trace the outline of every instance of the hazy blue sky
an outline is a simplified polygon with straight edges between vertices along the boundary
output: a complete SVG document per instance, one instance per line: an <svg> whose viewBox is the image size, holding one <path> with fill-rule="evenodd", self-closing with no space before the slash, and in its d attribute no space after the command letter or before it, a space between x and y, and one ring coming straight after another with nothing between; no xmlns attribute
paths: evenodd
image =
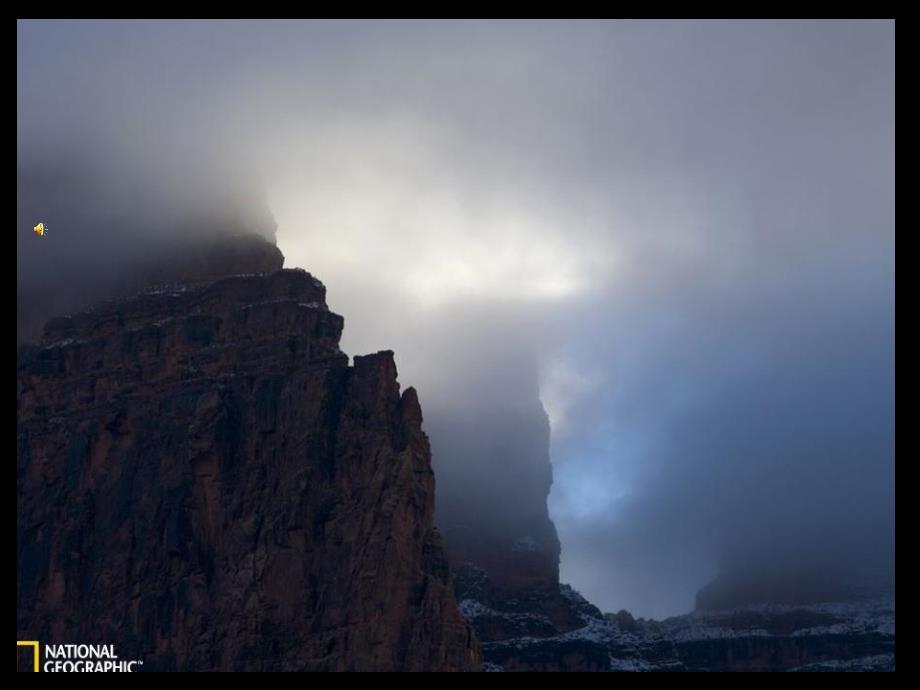
<svg viewBox="0 0 920 690"><path fill-rule="evenodd" d="M18 150L20 169L64 175L77 168L82 191L65 205L31 197L20 177L20 227L41 211L58 242L54 268L92 251L92 218L127 218L147 226L193 207L267 201L288 266L303 266L326 282L330 307L347 317L343 348L351 354L394 348L403 385L416 385L433 407L474 369L495 373L481 385L503 387L502 361L535 361L541 398L551 418L555 482L549 503L562 540L562 577L604 609L658 616L684 612L723 560L781 563L807 552L855 565L889 559L894 520L894 22L882 21L638 21L594 22L20 22L18 33ZM19 241L20 282L46 273L47 260Z"/></svg>

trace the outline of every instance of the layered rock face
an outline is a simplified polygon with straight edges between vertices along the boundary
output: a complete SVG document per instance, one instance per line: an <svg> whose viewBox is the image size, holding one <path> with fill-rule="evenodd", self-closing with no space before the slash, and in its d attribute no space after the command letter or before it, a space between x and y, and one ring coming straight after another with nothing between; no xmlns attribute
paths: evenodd
<svg viewBox="0 0 920 690"><path fill-rule="evenodd" d="M894 670L894 600L787 606L746 605L763 593L713 586L701 592L701 611L663 621L634 620L627 612L607 616L559 580L560 545L546 503L552 480L547 419L536 393L524 403L473 381L474 396L436 414L438 513L448 552L433 525L435 497L431 452L415 390L400 391L392 352L356 357L352 367L338 346L344 320L326 308L324 287L304 271L281 270L284 259L274 246L255 237L203 243L172 261L159 260L121 285L122 298L84 313L48 321L41 343L20 347L18 367L17 637L57 643L112 642L121 658L143 658L145 670L485 670L525 671L824 670Z"/></svg>
<svg viewBox="0 0 920 690"><path fill-rule="evenodd" d="M698 612L661 621L640 621L636 629L640 635L662 637L673 643L675 655L684 669L694 671L895 671L895 606L893 597L883 596L859 601L833 602L802 605L760 604L719 611Z"/></svg>
<svg viewBox="0 0 920 690"><path fill-rule="evenodd" d="M605 615L565 584L559 588L560 597L531 595L512 600L494 597L482 573L467 571L456 578L461 609L482 640L486 671L636 671L659 672L684 671L895 671L894 599L887 597L857 601L794 606L767 604L714 612L697 612L660 621L635 619L625 611ZM563 611L579 623L567 630L558 623Z"/></svg>
<svg viewBox="0 0 920 690"><path fill-rule="evenodd" d="M353 367L338 346L344 320L326 308L324 287L310 275L266 258L232 265L245 275L159 288L76 315L49 321L41 344L20 348L18 367L18 636L56 643L113 642L121 658L143 658L145 670L475 670L480 666L479 644L458 610L446 556L434 524L434 481L418 398L412 387L401 393L391 351L355 358Z"/></svg>

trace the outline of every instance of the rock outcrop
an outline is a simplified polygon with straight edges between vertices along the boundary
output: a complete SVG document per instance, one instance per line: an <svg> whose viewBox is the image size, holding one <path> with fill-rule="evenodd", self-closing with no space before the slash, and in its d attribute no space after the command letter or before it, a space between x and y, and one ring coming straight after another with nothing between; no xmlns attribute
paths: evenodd
<svg viewBox="0 0 920 690"><path fill-rule="evenodd" d="M338 347L344 319L327 309L323 284L301 270L283 270L270 250L252 265L233 248L216 260L201 258L211 281L188 282L198 272L193 260L158 287L80 314L50 320L40 344L20 347L18 365L18 551L17 626L19 638L65 643L93 641L116 644L120 658L143 658L147 670L479 670L479 644L458 610L446 556L434 524L434 485L429 446L415 389L400 390L391 351L349 359ZM213 279L228 270L245 274Z"/></svg>
<svg viewBox="0 0 920 690"><path fill-rule="evenodd" d="M400 390L392 352L348 359L338 348L344 320L327 309L324 286L303 270L282 270L283 258L274 246L256 237L190 244L172 260L157 259L120 286L121 297L85 312L48 321L41 342L19 347L17 387L18 446L17 637L52 643L112 642L121 658L140 658L146 670L253 670L760 671L894 670L894 598L832 604L739 606L763 592L715 585L701 592L701 611L661 621L636 620L627 611L606 615L559 580L560 545L546 503L552 479L547 418L535 393L530 403L505 399L500 391L466 400L438 414L439 523L446 535L446 552L435 526L435 488L430 447L415 389Z"/></svg>
<svg viewBox="0 0 920 690"><path fill-rule="evenodd" d="M560 656L553 650L543 650L540 664L517 661L504 642L522 638L554 638L584 627L583 609L573 605L559 581L560 543L546 504L553 478L549 454L550 431L548 418L537 395L536 372L518 362L491 362L505 380L515 382L499 389L482 380L472 393L462 389L448 407L436 408L431 428L439 486L437 523L444 535L454 577L456 596L467 619L471 622L482 645L487 668L510 670L596 670L594 663L577 653ZM517 396L531 384L533 395L522 400ZM600 612L584 602L599 618Z"/></svg>
<svg viewBox="0 0 920 690"><path fill-rule="evenodd" d="M474 626L482 644L485 671L503 671L598 672L603 671L680 670L681 666L675 655L673 645L661 636L648 636L632 633L607 620L600 611L569 586L557 584L556 588L524 592L512 597L502 590L493 587L484 571L468 565L455 574L456 589L462 613Z"/></svg>
<svg viewBox="0 0 920 690"><path fill-rule="evenodd" d="M818 603L806 605L761 604L720 611L697 612L660 621L640 621L640 634L665 638L673 644L675 655L684 669L694 671L895 671L895 608L893 596L883 597L854 601Z"/></svg>
<svg viewBox="0 0 920 690"><path fill-rule="evenodd" d="M445 538L451 562L456 570L471 565L485 572L493 588L511 597L524 593L558 591L560 546L555 526L549 516L547 502L552 482L552 468L549 455L550 430L547 416L534 389L533 400L510 400L502 391L493 391L472 401L463 401L447 411L439 408L432 433L437 454L434 460L440 487L436 520Z"/></svg>
<svg viewBox="0 0 920 690"><path fill-rule="evenodd" d="M604 615L569 586L560 585L559 596L532 595L510 600L503 597L495 598L483 573L468 569L456 577L461 610L473 624L482 643L486 671L636 671L657 672L690 671L891 671L895 669L894 599L889 598L799 606L761 605L716 612L697 612L660 621L635 619L625 611Z"/></svg>

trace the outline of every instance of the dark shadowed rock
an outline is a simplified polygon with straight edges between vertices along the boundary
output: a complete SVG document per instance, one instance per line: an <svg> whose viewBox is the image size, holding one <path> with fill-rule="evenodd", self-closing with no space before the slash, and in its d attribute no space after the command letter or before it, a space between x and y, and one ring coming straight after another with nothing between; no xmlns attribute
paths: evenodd
<svg viewBox="0 0 920 690"><path fill-rule="evenodd" d="M62 267L59 275L49 276L43 284L19 289L17 297L17 339L19 343L36 342L41 338L43 325L53 315L89 309L104 299L127 298L142 290L157 286L163 288L173 285L201 285L227 276L268 273L282 270L284 258L277 246L261 236L252 234L233 234L223 231L193 228L180 239L141 242L130 252L114 253L111 262L102 270L79 264Z"/></svg>
<svg viewBox="0 0 920 690"><path fill-rule="evenodd" d="M440 410L433 433L438 454L434 463L440 478L437 523L445 537L452 564L457 568L470 564L486 573L493 588L512 597L538 591L551 592L558 590L560 545L555 526L549 516L547 501L552 482L552 468L549 455L549 421L535 390L533 399L509 400L503 392L490 392L473 401L463 401L453 408Z"/></svg>
<svg viewBox="0 0 920 690"><path fill-rule="evenodd" d="M434 525L434 481L418 397L411 387L401 394L392 352L355 357L353 367L338 346L344 320L326 308L324 286L306 272L280 269L280 252L262 242L243 241L208 251L159 275L154 288L81 314L50 320L40 344L20 348L18 368L18 547L17 630L19 638L58 642L112 642L122 658L143 658L146 670L478 670L480 649L454 598L447 558Z"/></svg>
<svg viewBox="0 0 920 690"><path fill-rule="evenodd" d="M625 610L621 610L615 614L605 614L606 619L614 623L620 628L628 632L636 632L639 628L639 624L629 612Z"/></svg>

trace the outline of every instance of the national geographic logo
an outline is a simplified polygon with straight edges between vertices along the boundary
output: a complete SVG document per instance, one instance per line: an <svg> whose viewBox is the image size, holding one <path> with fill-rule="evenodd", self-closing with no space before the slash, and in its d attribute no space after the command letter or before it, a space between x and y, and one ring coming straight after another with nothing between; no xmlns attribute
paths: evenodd
<svg viewBox="0 0 920 690"><path fill-rule="evenodd" d="M39 652L39 641L17 641L17 652L20 653L20 648L31 648L33 651L31 662L33 671L38 672L40 663ZM17 666L17 671L22 670L29 670L27 669L21 669Z"/></svg>
<svg viewBox="0 0 920 690"><path fill-rule="evenodd" d="M44 644L44 662L41 661L40 646L39 641L17 641L17 651L19 655L17 670L23 671L70 672L134 672L143 664L143 660L120 660L115 652L115 646L111 644ZM29 662L30 668L22 668L22 648L31 649Z"/></svg>

